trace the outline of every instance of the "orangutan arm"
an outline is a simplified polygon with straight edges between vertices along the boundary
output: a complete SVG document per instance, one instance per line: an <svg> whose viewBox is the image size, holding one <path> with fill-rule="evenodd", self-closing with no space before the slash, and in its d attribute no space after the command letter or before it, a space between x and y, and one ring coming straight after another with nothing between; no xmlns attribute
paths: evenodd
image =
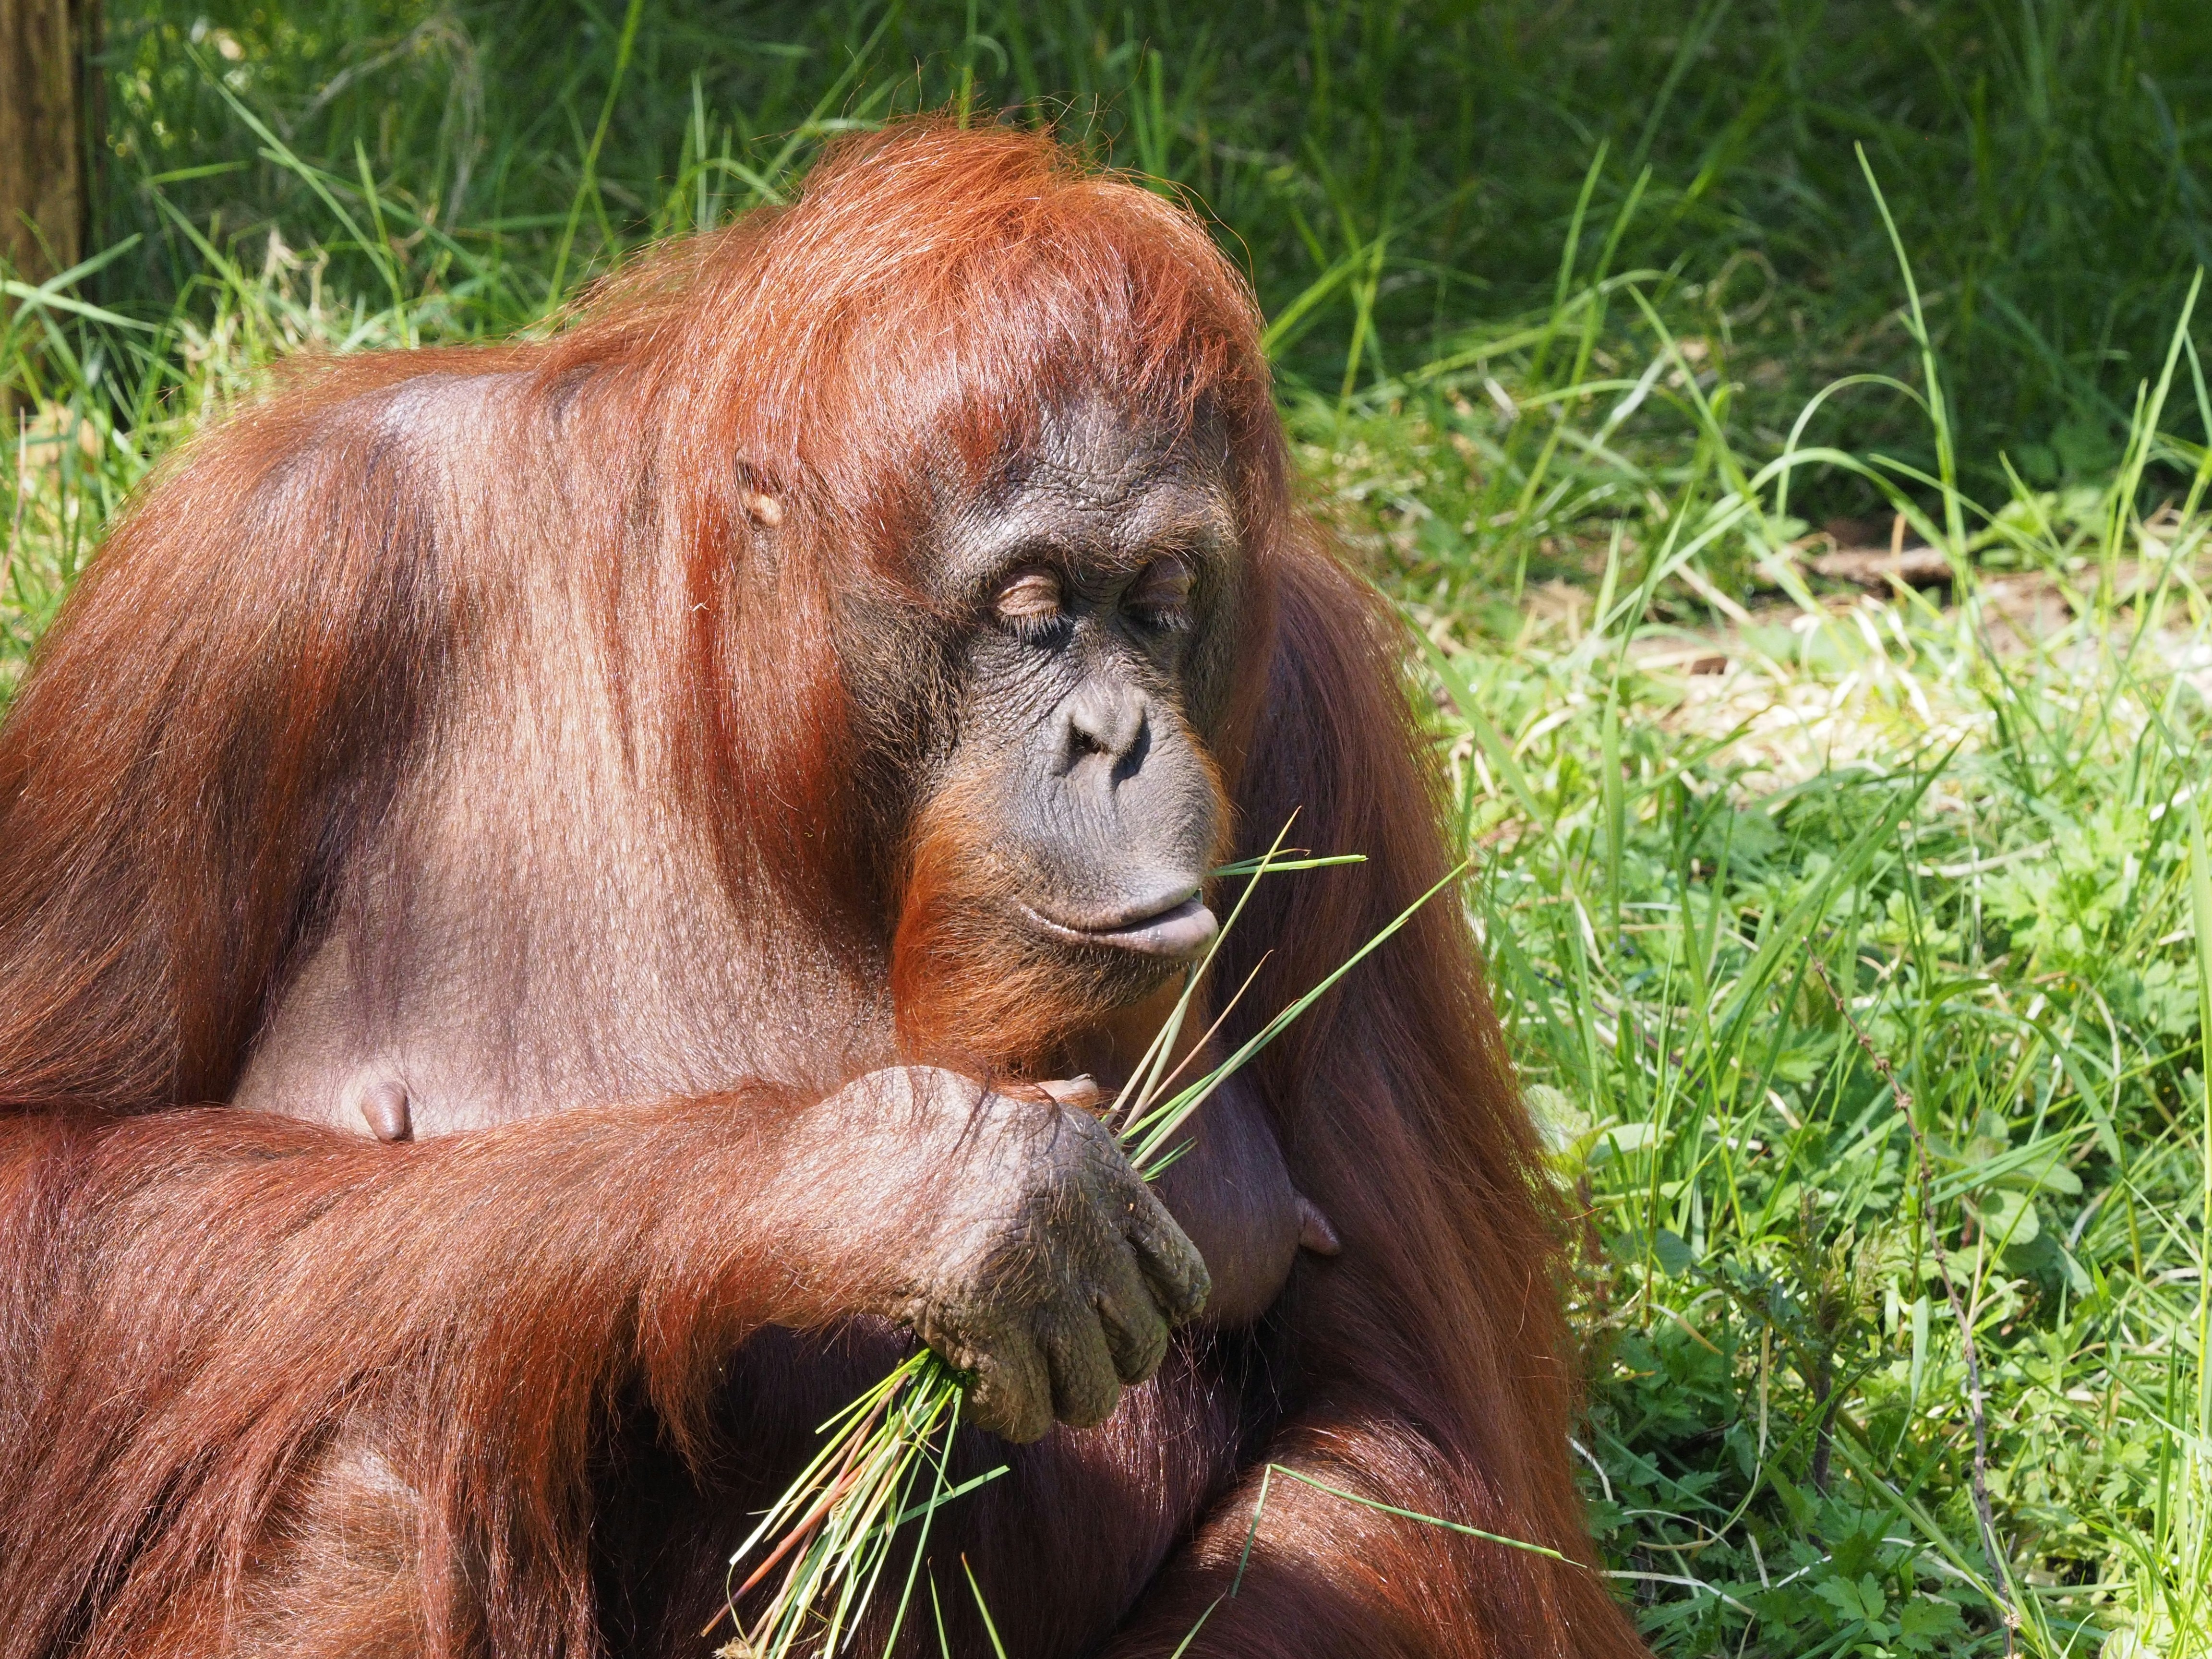
<svg viewBox="0 0 2212 1659"><path fill-rule="evenodd" d="M618 1395L641 1391L681 1443L696 1433L722 1359L760 1324L816 1325L858 1310L905 1318L997 1387L997 1407L1018 1431L1111 1409L1116 1373L1144 1376L1205 1291L1195 1254L1090 1120L1053 1105L1005 1100L941 1073L880 1073L825 1101L806 1104L767 1089L663 1108L591 1108L395 1146L228 1108L144 1115L38 1115L0 1119L0 1241L9 1273L0 1306L0 1653L40 1654L87 1622L118 1650L175 1626L179 1609L208 1587L250 1575L294 1493L337 1452L348 1470L368 1459L413 1517L422 1581L406 1587L422 1617L452 1637L480 1619L498 1628L498 1651L542 1652L584 1637L592 1615L585 1550L594 1436ZM1065 1321L1066 1304L1100 1309L1099 1377L1075 1370L1041 1330Z"/></svg>

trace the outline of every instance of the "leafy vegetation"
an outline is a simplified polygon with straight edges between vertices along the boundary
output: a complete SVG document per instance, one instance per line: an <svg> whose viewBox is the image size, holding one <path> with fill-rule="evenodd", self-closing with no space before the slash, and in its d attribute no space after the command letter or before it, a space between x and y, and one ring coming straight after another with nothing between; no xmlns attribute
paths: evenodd
<svg viewBox="0 0 2212 1659"><path fill-rule="evenodd" d="M1192 188L1244 251L1271 315L1324 282L1327 297L1284 329L1285 369L1328 391L1442 356L1465 326L1549 310L1570 222L1622 226L1612 267L1664 271L1654 288L1708 309L1745 366L1731 422L1771 447L1810 392L1844 373L1909 364L1913 348L1893 322L1889 246L1865 208L1852 146L1863 143L1890 189L1922 271L1944 358L1977 393L1961 441L1969 476L1997 489L2001 447L2037 488L2100 479L2118 459L2134 386L2162 352L2175 289L2212 255L2212 48L2199 0L2027 0L2014 6L1770 0L1378 0L1332 6L1257 0L1203 7L1000 0L659 0L623 11L608 0L522 0L477 9L428 0L135 0L109 7L112 158L100 246L143 240L94 281L102 300L162 311L205 270L193 230L258 264L266 230L330 254L345 293L383 294L385 256L330 222L334 195L374 241L387 232L398 277L448 295L447 327L506 328L642 234L679 231L747 202L836 125L956 100L1057 117L1119 161ZM1855 449L1926 442L1905 404L1878 397L1832 409L1827 435ZM319 185L280 159L232 102L250 104L284 145L328 170ZM1870 505L1838 486L1837 511Z"/></svg>
<svg viewBox="0 0 2212 1659"><path fill-rule="evenodd" d="M2199 824L2212 671L2206 551L2212 405L2195 345L2212 28L2193 0L2029 0L2016 8L1437 5L1087 11L1073 5L504 7L495 17L391 0L112 9L105 253L16 305L0 349L23 416L1 467L0 687L145 471L287 356L533 329L623 251L775 198L841 125L948 100L1057 109L1103 153L1191 189L1250 257L1308 492L1426 641L1411 665L1480 873L1468 891L1535 1107L1584 1222L1573 1290L1591 1387L1581 1449L1600 1539L1660 1652L1788 1656L2212 1652L2212 1370L2208 1370L2207 994L2212 882ZM1850 517L1936 552L1942 586L1836 591L1813 568Z"/></svg>
<svg viewBox="0 0 2212 1659"><path fill-rule="evenodd" d="M1601 1474L1600 1530L1660 1588L1646 1628L1673 1652L1950 1651L1990 1626L1990 1585L2002 1583L2030 1652L2079 1651L2081 1626L2142 1631L2148 1651L2196 1651L2203 1634L2203 1025L2195 805L2205 725L2202 597L2181 574L2204 535L2198 520L2118 606L2060 577L2067 622L2016 652L1990 648L1999 602L1978 591L1948 614L1870 599L1745 628L1717 648L1621 620L1573 638L1539 623L1508 648L1443 649L1433 666L1473 835L1491 846L1479 911L1532 1090L1590 1216L1581 1287L1597 1403L1587 1445ZM1972 1495L1978 1434L1996 1559L1984 1542ZM1980 1407L1966 1379L1966 1328L1977 1340Z"/></svg>
<svg viewBox="0 0 2212 1659"><path fill-rule="evenodd" d="M1479 371L1443 364L1378 398L1293 407L1310 477L1425 635L1420 679L1483 875L1474 904L1532 1098L1587 1216L1578 1293L1593 1388L1586 1455L1599 1527L1662 1653L1863 1654L2207 1650L2207 1478L2205 968L2212 904L2198 816L2212 658L2201 570L2212 454L2167 435L2172 401L2208 402L2181 291L2164 368L2142 388L2125 455L2104 488L2012 492L1986 511L1956 487L1951 392L1930 350L1917 385L1935 472L1826 449L1740 455L1717 417L1705 358L1643 302L1617 340L1588 322L1603 301L1596 287L1562 304L1553 337L1604 337L1635 374L1547 380L1544 339L1513 338ZM1815 593L1802 556L1822 543L1788 515L1793 471L1852 466L1953 569L1950 595ZM1531 589L1512 607L1483 578L1537 536L1581 545L1589 580ZM1908 270L1898 268L1900 327L1924 339ZM2142 488L2160 458L2185 481L2171 498Z"/></svg>

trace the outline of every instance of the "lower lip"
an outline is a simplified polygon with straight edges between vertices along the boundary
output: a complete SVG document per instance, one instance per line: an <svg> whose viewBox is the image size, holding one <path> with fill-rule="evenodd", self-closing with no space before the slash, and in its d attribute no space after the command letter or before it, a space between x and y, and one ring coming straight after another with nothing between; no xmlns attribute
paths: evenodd
<svg viewBox="0 0 2212 1659"><path fill-rule="evenodd" d="M1029 914L1042 927L1056 937L1073 942L1107 947L1167 960L1188 960L1200 955L1212 943L1218 932L1216 918L1199 897L1193 897L1176 906L1126 926L1104 929L1074 928L1030 910Z"/></svg>

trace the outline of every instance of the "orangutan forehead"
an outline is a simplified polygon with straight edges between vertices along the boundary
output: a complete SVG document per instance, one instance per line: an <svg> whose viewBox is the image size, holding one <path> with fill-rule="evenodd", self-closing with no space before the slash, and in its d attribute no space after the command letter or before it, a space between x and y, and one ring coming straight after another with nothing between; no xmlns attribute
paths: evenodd
<svg viewBox="0 0 2212 1659"><path fill-rule="evenodd" d="M1099 392L1087 394L1036 410L975 488L973 499L984 513L1004 516L1024 502L1051 501L1065 513L1142 518L1175 511L1210 520L1229 510L1231 466L1224 421L1208 404L1176 417L1137 410Z"/></svg>
<svg viewBox="0 0 2212 1659"><path fill-rule="evenodd" d="M1226 465L1212 454L1206 433L1168 433L1115 419L1095 405L1080 417L1052 420L1049 440L956 512L945 529L942 553L950 584L962 589L1025 558L1039 558L1080 570L1133 569L1167 550L1213 563L1233 556L1239 536Z"/></svg>
<svg viewBox="0 0 2212 1659"><path fill-rule="evenodd" d="M1012 562L1032 557L1100 574L1133 569L1169 551L1213 563L1232 556L1237 541L1233 508L1225 493L1213 482L1173 470L1117 475L1069 471L1039 474L963 515L953 529L948 562L956 584L985 577Z"/></svg>
<svg viewBox="0 0 2212 1659"><path fill-rule="evenodd" d="M1091 480L1098 489L1133 488L1147 478L1174 472L1224 478L1230 460L1226 424L1209 398L1185 414L1134 409L1102 392L1090 392L1041 410L1027 453L1006 475L1009 481L1056 474L1068 481Z"/></svg>

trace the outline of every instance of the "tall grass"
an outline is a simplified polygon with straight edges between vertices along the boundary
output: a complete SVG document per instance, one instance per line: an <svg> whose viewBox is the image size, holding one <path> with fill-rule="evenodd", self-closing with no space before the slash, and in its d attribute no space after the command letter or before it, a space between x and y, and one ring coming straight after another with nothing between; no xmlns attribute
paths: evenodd
<svg viewBox="0 0 2212 1659"><path fill-rule="evenodd" d="M1666 1653L2077 1652L2111 1635L2125 1652L2212 1652L2207 1543L2206 1049L2212 890L2197 816L2212 682L2212 624L2201 581L2212 455L2161 433L2176 398L2206 403L2187 328L2139 396L2121 471L2105 489L1980 503L1916 470L1839 453L1744 458L1729 452L1679 338L1640 309L1651 388L1694 438L1671 491L1613 521L1592 580L1504 619L1466 589L1431 527L1455 490L1516 504L1654 488L1652 471L1595 437L1619 410L1617 383L1540 394L1588 416L1556 483L1509 442L1519 415L1443 392L1439 405L1304 412L1313 463L1424 629L1436 731L1469 842L1487 850L1474 908L1534 1103L1588 1215L1577 1290L1593 1387L1587 1460L1601 1536L1644 1586L1645 1629ZM1782 496L1793 465L1859 466L1959 572L1952 596L1820 597L1806 590ZM1659 605L1670 580L1728 557L1773 595L1754 613L1704 579ZM1951 404L1931 358L1917 387L1940 459ZM2172 501L2140 489L2154 454L2185 480ZM2001 550L2014 575L1984 574L1972 555ZM1492 533L1543 533L1523 510Z"/></svg>
<svg viewBox="0 0 2212 1659"><path fill-rule="evenodd" d="M2133 389L2162 350L2172 287L2212 256L2212 21L2198 0L2022 0L2002 4L1899 5L1893 0L1364 0L1354 4L1097 5L1095 0L659 0L635 9L603 0L121 1L108 7L112 186L97 246L143 239L95 283L100 300L160 314L204 270L177 215L211 239L319 243L359 293L381 289L380 254L331 233L324 197L237 119L231 98L252 103L288 147L321 163L371 236L369 195L382 197L402 277L453 285L473 328L536 315L553 276L600 268L640 234L683 229L752 194L840 123L952 101L1059 119L1120 162L1195 190L1249 259L1271 314L1327 276L1330 290L1282 338L1285 372L1331 393L1441 355L1461 329L1552 305L1559 252L1572 220L1603 226L1639 191L1616 267L1650 266L1711 314L1747 374L1726 415L1743 442L1782 432L1810 392L1844 373L1908 368L1917 350L1893 319L1887 239L1865 214L1852 145L1863 143L1893 191L1946 362L1978 392L1960 434L1962 465L1984 492L2002 488L2001 449L2035 488L2099 480L2118 463ZM1926 462L1926 433L1902 399L1870 397L1836 408L1825 435L1856 450L1905 445ZM1840 479L1820 486L1814 518L1873 504Z"/></svg>
<svg viewBox="0 0 2212 1659"><path fill-rule="evenodd" d="M0 696L125 495L178 441L252 389L272 358L537 328L623 245L711 223L786 191L824 136L917 99L1097 96L1114 154L1201 190L1254 252L1306 489L1426 641L1413 670L1478 877L1468 892L1534 1105L1587 1218L1572 1291L1591 1386L1581 1451L1600 1538L1666 1654L2201 1653L2212 1650L2212 1374L2205 1365L2211 882L2199 824L2212 641L2203 580L2211 400L2187 325L2189 216L2144 210L2131 243L2105 216L2188 199L2202 137L2170 88L2196 72L2180 9L2042 3L1999 15L1941 8L1856 42L1863 96L1829 87L1837 43L1777 12L1621 9L1583 58L1540 13L1253 12L1246 28L982 7L948 35L933 11L757 13L743 53L680 7L593 15L557 68L540 46L565 12L522 6L497 30L462 14L365 5L316 33L284 9L118 29L117 234L91 268L12 297L0 359L24 417L0 459ZM1824 502L1894 514L1950 562L1947 592L1836 593L1809 573ZM2095 351L1995 349L2019 317L2080 325L2075 288L2112 296ZM1470 45L1461 150L1409 37ZM1966 214L1945 185L1965 131L1989 152ZM2064 421L2109 404L2100 447L2055 459ZM1932 76L1979 125L1954 129L1927 115ZM1623 64L1672 38L1656 91ZM1595 123L1599 91L1641 88Z"/></svg>

